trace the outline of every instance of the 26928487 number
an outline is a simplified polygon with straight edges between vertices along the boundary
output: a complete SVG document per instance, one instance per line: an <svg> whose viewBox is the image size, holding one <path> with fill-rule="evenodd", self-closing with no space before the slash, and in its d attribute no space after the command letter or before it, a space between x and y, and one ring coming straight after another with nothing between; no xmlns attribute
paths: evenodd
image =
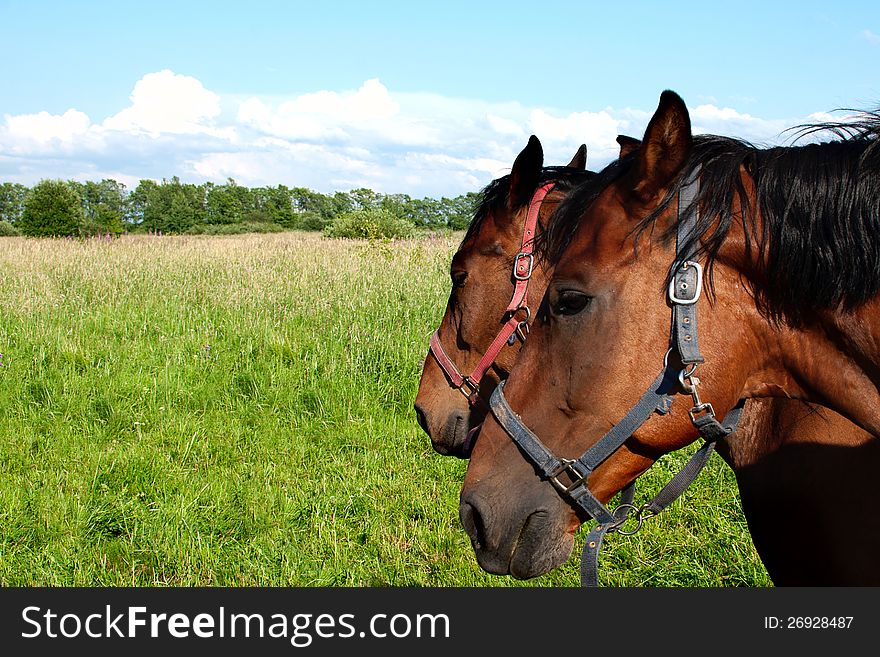
<svg viewBox="0 0 880 657"><path fill-rule="evenodd" d="M849 628L853 620L853 616L824 617L826 616L808 616L804 617L798 616L790 616L786 618L785 625L788 629L826 629L830 628L839 629L844 629Z"/></svg>

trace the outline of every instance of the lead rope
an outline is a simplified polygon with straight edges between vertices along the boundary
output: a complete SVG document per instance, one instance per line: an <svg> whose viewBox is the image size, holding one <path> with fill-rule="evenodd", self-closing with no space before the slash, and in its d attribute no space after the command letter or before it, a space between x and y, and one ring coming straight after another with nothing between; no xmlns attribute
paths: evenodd
<svg viewBox="0 0 880 657"><path fill-rule="evenodd" d="M644 520L656 516L674 501L681 496L708 463L718 439L705 440L703 445L688 461L683 467L655 496L652 500L637 508L631 502L627 505L622 499L615 511L615 517L619 509L624 509L626 513L613 524L597 524L586 537L582 552L580 569L581 585L585 587L598 587L598 558L604 536L610 531L625 535L632 535L638 532ZM726 436L734 431L739 421L746 400L740 400L737 406L732 409L720 424L723 428ZM628 518L631 510L637 513L637 526L632 530L623 530L623 525Z"/></svg>

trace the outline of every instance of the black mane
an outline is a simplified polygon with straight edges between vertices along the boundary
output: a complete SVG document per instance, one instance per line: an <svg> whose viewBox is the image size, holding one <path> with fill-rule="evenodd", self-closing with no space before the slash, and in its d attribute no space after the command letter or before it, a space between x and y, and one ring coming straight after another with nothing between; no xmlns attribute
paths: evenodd
<svg viewBox="0 0 880 657"><path fill-rule="evenodd" d="M479 192L479 202L472 219L462 240L462 245L470 238L478 233L485 219L494 212L507 207L510 182L510 173L492 181ZM596 176L595 172L567 166L552 166L543 168L539 185L552 181L556 181L556 189L567 193L576 188L582 183Z"/></svg>
<svg viewBox="0 0 880 657"><path fill-rule="evenodd" d="M705 257L710 269L734 221L742 221L745 227L747 254L762 263L760 278L751 285L760 308L769 318L801 325L808 313L840 307L850 311L880 292L880 114L863 114L859 121L848 123L821 123L797 128L800 136L830 129L838 139L804 145L761 149L741 141L716 136L696 137L693 153L665 202L671 201L682 182L700 168L701 191L695 201L701 212L693 239L685 248ZM750 203L741 184L740 167L745 167L755 183L755 200ZM741 218L733 216L732 203L737 198L746 210ZM654 224L656 213L643 221L640 230Z"/></svg>
<svg viewBox="0 0 880 657"><path fill-rule="evenodd" d="M659 217L676 197L682 184L699 170L701 190L693 202L700 209L697 226L684 251L705 260L711 288L711 269L734 222L745 228L747 253L759 273L751 282L752 291L763 313L773 321L784 321L792 325L802 324L810 312L840 308L851 311L880 292L880 113L861 113L857 122L821 123L795 127L799 137L829 130L835 138L823 142L762 149L742 140L712 135L697 135L687 161L660 206L636 225L636 237L654 231ZM541 246L543 256L553 264L557 263L587 208L600 191L630 169L628 160L616 161L564 200ZM755 183L755 199L749 200L740 175L743 166ZM675 239L675 220L659 235L663 240ZM735 200L746 210L741 215L733 213Z"/></svg>

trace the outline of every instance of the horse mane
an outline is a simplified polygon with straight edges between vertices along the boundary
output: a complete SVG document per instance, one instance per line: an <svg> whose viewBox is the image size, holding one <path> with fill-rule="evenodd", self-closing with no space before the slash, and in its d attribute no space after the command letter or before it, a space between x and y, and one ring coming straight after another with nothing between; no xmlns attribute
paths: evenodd
<svg viewBox="0 0 880 657"><path fill-rule="evenodd" d="M856 121L835 123L825 122L793 127L797 138L828 131L837 139L803 145L760 148L740 140L715 136L696 136L692 154L660 207L668 205L677 194L682 184L699 170L702 185L693 203L700 211L694 232L684 245L684 252L706 257L709 273L734 222L739 220L745 229L747 258L759 262L760 277L751 280L751 288L760 309L770 320L801 326L809 314L832 309L853 310L880 292L880 113L861 112ZM750 200L741 180L740 167L744 167L754 182L755 196ZM655 211L640 223L638 231L652 227L660 212ZM738 200L743 211L734 215L734 200ZM675 224L666 233L667 240L674 235Z"/></svg>
<svg viewBox="0 0 880 657"><path fill-rule="evenodd" d="M832 309L853 310L880 292L880 112L860 112L854 121L806 124L792 128L796 139L829 131L833 139L809 144L761 148L743 140L714 135L695 135L689 157L658 207L635 224L636 245L643 233L654 233L658 220L688 180L699 172L701 189L685 212L700 208L695 229L683 245L683 252L706 261L708 292L712 293L712 268L734 222L744 226L747 258L760 273L750 280L751 291L762 313L770 320L796 326L803 324L811 313ZM540 249L551 265L557 263L589 205L605 187L628 171L630 162L625 159L612 164L566 198L560 206ZM664 226L658 237L668 243L676 238L677 219ZM752 198L744 187L741 172L744 167L755 184Z"/></svg>
<svg viewBox="0 0 880 657"><path fill-rule="evenodd" d="M507 207L510 182L510 174L506 174L492 181L479 192L479 200L473 217L462 240L462 245L478 233L485 220L494 212ZM562 166L550 166L542 169L539 185L552 181L556 181L556 189L567 193L576 188L582 183L596 176L595 172L574 167Z"/></svg>

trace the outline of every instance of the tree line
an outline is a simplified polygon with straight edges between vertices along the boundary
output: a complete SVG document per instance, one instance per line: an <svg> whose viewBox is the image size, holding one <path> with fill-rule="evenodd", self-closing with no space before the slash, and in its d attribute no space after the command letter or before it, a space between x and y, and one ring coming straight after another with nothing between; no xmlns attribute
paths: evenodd
<svg viewBox="0 0 880 657"><path fill-rule="evenodd" d="M0 183L0 235L59 236L118 235L124 233L191 234L207 233L214 234L292 230L324 231L335 221L353 214L391 217L414 227L464 229L470 222L478 195L472 192L452 198L412 198L405 194L383 194L364 188L325 194L301 187L274 186L249 188L229 179L223 184L208 183L198 184L185 183L174 177L163 181L143 180L132 190L112 179L83 182L44 179L31 187L9 182Z"/></svg>

